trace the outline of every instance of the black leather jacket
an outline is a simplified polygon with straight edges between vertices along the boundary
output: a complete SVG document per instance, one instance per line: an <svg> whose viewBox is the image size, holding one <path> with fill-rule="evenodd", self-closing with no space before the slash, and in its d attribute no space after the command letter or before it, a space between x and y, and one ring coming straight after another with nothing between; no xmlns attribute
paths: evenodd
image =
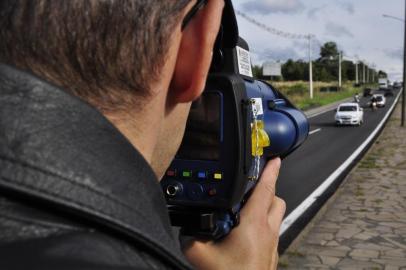
<svg viewBox="0 0 406 270"><path fill-rule="evenodd" d="M178 242L171 229L163 197L157 180L149 165L137 151L113 125L96 110L79 99L33 76L0 63L0 269L56 269L190 269L182 254Z"/></svg>

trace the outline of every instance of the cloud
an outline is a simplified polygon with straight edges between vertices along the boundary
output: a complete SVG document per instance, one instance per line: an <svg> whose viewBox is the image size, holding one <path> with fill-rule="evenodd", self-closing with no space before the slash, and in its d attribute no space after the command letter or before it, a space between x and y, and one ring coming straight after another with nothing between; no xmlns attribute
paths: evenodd
<svg viewBox="0 0 406 270"><path fill-rule="evenodd" d="M246 11L255 12L266 15L272 13L296 13L304 10L304 6L301 0L259 0L257 1L251 1L244 4L243 3L243 7Z"/></svg>
<svg viewBox="0 0 406 270"><path fill-rule="evenodd" d="M286 47L280 48L269 48L262 51L258 53L258 57L264 61L274 60L275 61L281 61L283 62L288 60L289 59L296 59L303 58L296 50L291 47Z"/></svg>
<svg viewBox="0 0 406 270"><path fill-rule="evenodd" d="M325 4L317 7L309 8L307 12L307 17L310 19L318 19L318 15L323 11L328 10L327 12L323 12L324 14L322 15L326 15L328 13L328 16L331 16L331 13L328 12L335 12L337 11L337 6L341 9L348 13L352 15L353 14L355 13L355 9L353 3L346 2L342 1L337 1L335 6L333 6L329 4Z"/></svg>
<svg viewBox="0 0 406 270"><path fill-rule="evenodd" d="M303 59L307 61L308 61L309 53L309 44L307 40L296 40L292 42L292 47L294 47L296 52L300 55L299 59ZM315 42L315 40L312 40L311 49L311 56L313 60L318 58L320 53L321 41Z"/></svg>
<svg viewBox="0 0 406 270"><path fill-rule="evenodd" d="M395 49L388 49L384 50L385 55L390 58L400 60L404 59L403 58L403 48L397 48Z"/></svg>
<svg viewBox="0 0 406 270"><path fill-rule="evenodd" d="M325 29L326 35L337 37L354 37L354 36L349 29L342 25L337 24L333 22L329 22L325 25Z"/></svg>
<svg viewBox="0 0 406 270"><path fill-rule="evenodd" d="M326 5L321 6L309 9L307 13L307 17L310 19L317 19L318 13L320 13L320 12L328 7L327 3Z"/></svg>
<svg viewBox="0 0 406 270"><path fill-rule="evenodd" d="M354 15L355 11L354 4L350 2L349 2L340 1L336 3L340 6L338 7L340 7L347 12L352 15L353 13Z"/></svg>

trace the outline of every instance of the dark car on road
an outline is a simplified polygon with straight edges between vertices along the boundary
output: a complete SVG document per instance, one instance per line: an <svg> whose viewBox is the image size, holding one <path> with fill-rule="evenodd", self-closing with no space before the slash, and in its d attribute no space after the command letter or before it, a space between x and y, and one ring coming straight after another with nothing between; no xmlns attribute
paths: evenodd
<svg viewBox="0 0 406 270"><path fill-rule="evenodd" d="M365 97L372 96L372 89L370 88L365 88L363 91L363 96Z"/></svg>
<svg viewBox="0 0 406 270"><path fill-rule="evenodd" d="M402 83L400 82L395 82L393 85L393 89L398 90L400 90L402 87Z"/></svg>
<svg viewBox="0 0 406 270"><path fill-rule="evenodd" d="M383 92L385 97L392 96L394 96L393 91L390 89L385 89Z"/></svg>

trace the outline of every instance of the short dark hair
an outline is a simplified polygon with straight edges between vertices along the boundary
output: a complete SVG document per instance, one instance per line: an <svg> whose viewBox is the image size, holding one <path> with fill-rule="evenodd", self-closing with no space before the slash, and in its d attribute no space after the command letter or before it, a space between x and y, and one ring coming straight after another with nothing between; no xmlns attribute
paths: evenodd
<svg viewBox="0 0 406 270"><path fill-rule="evenodd" d="M0 61L29 71L52 82L81 97L103 110L109 110L113 107L123 105L125 96L146 97L150 94L150 83L159 79L160 71L169 49L170 37L175 25L180 21L182 11L191 0L43 0L0 0Z"/></svg>

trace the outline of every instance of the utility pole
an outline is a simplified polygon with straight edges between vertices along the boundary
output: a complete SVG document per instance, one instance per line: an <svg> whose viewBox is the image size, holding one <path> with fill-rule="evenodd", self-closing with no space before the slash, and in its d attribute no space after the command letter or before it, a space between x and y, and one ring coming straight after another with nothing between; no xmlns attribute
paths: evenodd
<svg viewBox="0 0 406 270"><path fill-rule="evenodd" d="M342 85L342 51L340 51L339 54L339 89L341 89Z"/></svg>
<svg viewBox="0 0 406 270"><path fill-rule="evenodd" d="M405 123L405 108L406 104L405 100L406 78L406 20L404 20L404 57L403 70L403 80L402 99L402 103L401 122L401 127L404 127ZM406 2L405 4L405 19L406 17Z"/></svg>
<svg viewBox="0 0 406 270"><path fill-rule="evenodd" d="M390 18L403 22L404 26L404 53L403 72L403 81L402 98L402 102L401 111L402 109L401 116L401 127L404 127L405 123L405 111L406 103L405 99L406 73L406 20L401 18L384 14L383 13L383 17ZM405 19L406 17L406 2L404 7L405 9Z"/></svg>
<svg viewBox="0 0 406 270"><path fill-rule="evenodd" d="M356 77L356 83L358 86L359 82L359 72L358 67L359 63L357 60L355 64L356 70L355 69L356 75L355 73Z"/></svg>
<svg viewBox="0 0 406 270"><path fill-rule="evenodd" d="M370 68L368 65L367 70L367 83L370 83Z"/></svg>
<svg viewBox="0 0 406 270"><path fill-rule="evenodd" d="M312 58L312 35L310 34L308 35L309 47L309 83L310 99L313 99L313 75Z"/></svg>
<svg viewBox="0 0 406 270"><path fill-rule="evenodd" d="M374 63L373 62L371 70L372 78L372 83L376 83L376 64Z"/></svg>

